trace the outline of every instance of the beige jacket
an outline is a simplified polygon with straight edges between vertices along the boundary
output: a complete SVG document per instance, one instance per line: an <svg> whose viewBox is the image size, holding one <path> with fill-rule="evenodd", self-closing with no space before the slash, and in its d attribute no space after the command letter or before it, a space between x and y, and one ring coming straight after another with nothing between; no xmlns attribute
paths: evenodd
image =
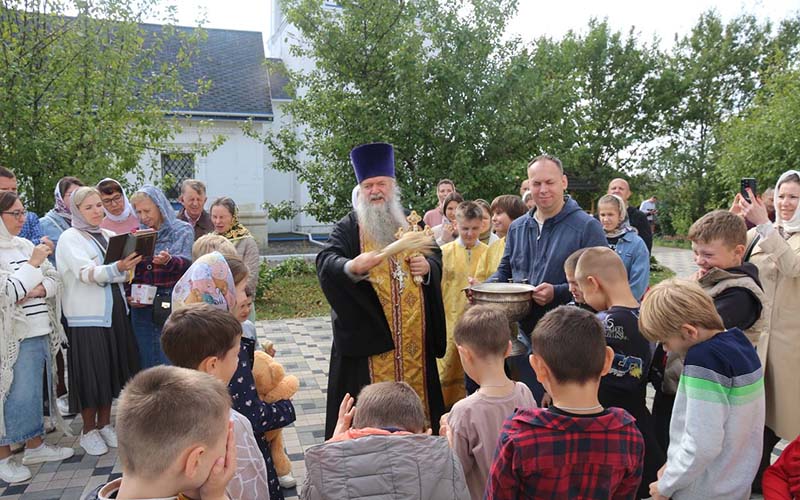
<svg viewBox="0 0 800 500"><path fill-rule="evenodd" d="M246 237L237 240L233 243L241 259L248 269L249 273L248 280L248 284L255 290L258 281L260 265L261 260L258 245L255 239L251 237Z"/></svg>
<svg viewBox="0 0 800 500"><path fill-rule="evenodd" d="M759 275L764 291L772 305L769 316L769 329L761 335L758 351L765 369L766 409L766 425L783 438L791 440L800 435L800 377L797 372L800 361L800 301L800 233L793 234L787 241L776 231L772 231L768 237L760 239L749 260L759 268ZM757 233L753 228L748 235L751 240Z"/></svg>

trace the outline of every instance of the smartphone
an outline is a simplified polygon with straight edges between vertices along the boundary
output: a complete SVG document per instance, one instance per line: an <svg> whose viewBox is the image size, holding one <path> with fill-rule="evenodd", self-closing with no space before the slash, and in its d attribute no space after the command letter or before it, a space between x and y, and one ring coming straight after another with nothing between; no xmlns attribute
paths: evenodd
<svg viewBox="0 0 800 500"><path fill-rule="evenodd" d="M740 189L741 195L749 202L753 202L750 198L749 193L747 191L748 187L753 193L755 196L758 192L757 189L756 178L741 178L741 185Z"/></svg>

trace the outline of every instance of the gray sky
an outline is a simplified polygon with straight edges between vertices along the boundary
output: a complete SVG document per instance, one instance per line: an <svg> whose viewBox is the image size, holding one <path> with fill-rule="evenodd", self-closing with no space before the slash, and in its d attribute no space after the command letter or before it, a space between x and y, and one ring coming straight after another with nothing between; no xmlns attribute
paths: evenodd
<svg viewBox="0 0 800 500"><path fill-rule="evenodd" d="M518 13L509 26L509 35L518 35L525 39L532 39L544 34L559 38L570 29L582 30L590 17L607 18L614 29L626 31L632 26L646 39L650 39L654 34L660 37L664 46L670 45L675 33L687 33L702 12L714 7L725 19L729 19L744 11L765 19L779 20L798 12L800 4L797 0L666 0L520 0ZM266 39L269 33L272 0L171 0L178 8L179 24L192 26L200 13L205 8L206 27L261 31Z"/></svg>

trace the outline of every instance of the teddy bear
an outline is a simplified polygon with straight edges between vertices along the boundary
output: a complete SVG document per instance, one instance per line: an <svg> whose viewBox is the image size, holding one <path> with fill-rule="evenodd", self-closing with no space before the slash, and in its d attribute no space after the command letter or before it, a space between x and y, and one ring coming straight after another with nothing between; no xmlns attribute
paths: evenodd
<svg viewBox="0 0 800 500"><path fill-rule="evenodd" d="M259 398L268 403L273 403L280 400L290 399L299 389L299 380L294 375L285 375L284 368L265 352L256 350L252 371ZM291 462L284 448L282 428L265 432L265 438L270 444L270 450L276 472L279 477L291 474Z"/></svg>

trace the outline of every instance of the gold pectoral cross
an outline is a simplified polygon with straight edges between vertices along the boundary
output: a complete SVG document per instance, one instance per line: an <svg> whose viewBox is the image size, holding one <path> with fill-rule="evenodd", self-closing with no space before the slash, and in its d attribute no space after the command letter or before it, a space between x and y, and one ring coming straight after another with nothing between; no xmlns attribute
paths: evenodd
<svg viewBox="0 0 800 500"><path fill-rule="evenodd" d="M422 219L415 210L412 210L410 214L406 219L409 223L409 228L399 228L395 235L398 240L405 234L409 232L424 232L433 238L433 232L428 226L424 230L419 227L419 223ZM413 276L413 282L417 285L421 285L423 281L423 276ZM415 252L409 256L412 258L423 255L419 252ZM403 274L405 279L405 274L399 265L397 269ZM401 282L401 292L403 288L402 281Z"/></svg>

